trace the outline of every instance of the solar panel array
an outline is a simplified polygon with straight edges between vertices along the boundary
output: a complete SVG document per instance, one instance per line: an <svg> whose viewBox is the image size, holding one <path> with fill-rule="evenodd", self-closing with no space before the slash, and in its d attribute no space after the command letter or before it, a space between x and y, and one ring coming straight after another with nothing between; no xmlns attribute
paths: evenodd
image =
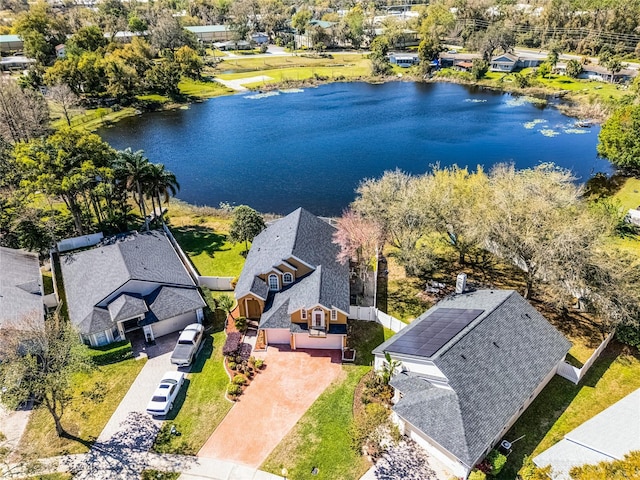
<svg viewBox="0 0 640 480"><path fill-rule="evenodd" d="M484 312L484 310L474 309L444 308L439 308L410 328L385 350L395 353L430 357Z"/></svg>

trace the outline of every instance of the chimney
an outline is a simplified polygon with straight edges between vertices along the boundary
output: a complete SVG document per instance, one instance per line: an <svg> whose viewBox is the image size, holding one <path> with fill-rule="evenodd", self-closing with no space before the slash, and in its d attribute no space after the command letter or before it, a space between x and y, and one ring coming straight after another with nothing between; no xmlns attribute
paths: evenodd
<svg viewBox="0 0 640 480"><path fill-rule="evenodd" d="M465 273L459 273L457 277L455 294L460 294L464 292L466 288L466 284L467 276Z"/></svg>

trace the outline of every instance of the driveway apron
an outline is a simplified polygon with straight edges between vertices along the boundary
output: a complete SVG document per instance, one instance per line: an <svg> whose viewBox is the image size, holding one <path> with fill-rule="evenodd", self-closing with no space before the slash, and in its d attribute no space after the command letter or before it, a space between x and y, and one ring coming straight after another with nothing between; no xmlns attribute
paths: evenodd
<svg viewBox="0 0 640 480"><path fill-rule="evenodd" d="M280 442L318 397L341 373L340 351L324 350L300 350L292 351L287 347L278 347L270 346L265 357L266 368L258 374L206 443L198 453L199 457L223 459L256 468L260 466L271 452Z"/></svg>

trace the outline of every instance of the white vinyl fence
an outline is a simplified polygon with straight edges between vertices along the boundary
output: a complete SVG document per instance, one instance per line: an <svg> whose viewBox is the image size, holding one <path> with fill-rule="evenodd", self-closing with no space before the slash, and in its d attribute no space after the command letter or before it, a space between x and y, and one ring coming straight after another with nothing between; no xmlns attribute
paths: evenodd
<svg viewBox="0 0 640 480"><path fill-rule="evenodd" d="M234 289L232 283L234 279L233 277L226 277L204 276L198 276L198 286L207 288L214 291L233 291Z"/></svg>
<svg viewBox="0 0 640 480"><path fill-rule="evenodd" d="M355 306L351 305L350 308L349 318L353 319L369 321L374 321L391 330L396 333L397 333L408 325L393 317L381 311L374 307L365 307Z"/></svg>
<svg viewBox="0 0 640 480"><path fill-rule="evenodd" d="M58 251L60 252L64 252L80 248L84 248L88 247L93 246L100 242L104 237L102 232L98 232L98 233L65 239L57 243Z"/></svg>
<svg viewBox="0 0 640 480"><path fill-rule="evenodd" d="M581 368L574 367L566 362L562 362L558 367L557 374L577 385L581 380L609 343L614 336L615 332L613 330L605 339L589 358Z"/></svg>

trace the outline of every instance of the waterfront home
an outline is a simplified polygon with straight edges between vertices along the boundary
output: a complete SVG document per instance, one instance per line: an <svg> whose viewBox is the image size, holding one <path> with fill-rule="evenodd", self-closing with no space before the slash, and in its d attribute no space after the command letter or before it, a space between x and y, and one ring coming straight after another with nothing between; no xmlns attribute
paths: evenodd
<svg viewBox="0 0 640 480"><path fill-rule="evenodd" d="M205 25L201 26L187 26L183 28L188 31L194 34L199 41L204 43L225 42L234 39L235 31L230 27L226 25Z"/></svg>
<svg viewBox="0 0 640 480"><path fill-rule="evenodd" d="M509 73L526 68L538 67L542 63L545 61L546 57L539 55L531 55L519 56L512 53L506 53L493 57L490 62L490 70L494 72L502 72Z"/></svg>
<svg viewBox="0 0 640 480"><path fill-rule="evenodd" d="M401 67L407 68L414 65L418 64L420 60L418 54L410 53L389 53L389 59L390 63L395 64Z"/></svg>
<svg viewBox="0 0 640 480"><path fill-rule="evenodd" d="M340 247L333 242L334 227L304 209L300 208L270 225L254 239L236 287L235 294L238 303L239 315L259 322L259 336L264 338L265 345L284 344L293 348L344 349L346 345L350 295L349 266L336 261Z"/></svg>
<svg viewBox="0 0 640 480"><path fill-rule="evenodd" d="M60 268L65 291L70 320L78 331L84 343L93 346L103 345L135 335L143 335L147 341L182 329L189 324L202 321L205 304L194 282L171 242L163 231L151 231L142 233L132 232L104 239L97 245L88 249L71 251L60 256Z"/></svg>
<svg viewBox="0 0 640 480"><path fill-rule="evenodd" d="M480 290L454 295L443 300L373 351L377 370L383 369L388 357L401 363L390 383L394 390L392 417L402 432L424 448L428 453L442 462L455 476L465 478L502 438L508 430L555 374L570 348L570 342L518 293L510 290Z"/></svg>

